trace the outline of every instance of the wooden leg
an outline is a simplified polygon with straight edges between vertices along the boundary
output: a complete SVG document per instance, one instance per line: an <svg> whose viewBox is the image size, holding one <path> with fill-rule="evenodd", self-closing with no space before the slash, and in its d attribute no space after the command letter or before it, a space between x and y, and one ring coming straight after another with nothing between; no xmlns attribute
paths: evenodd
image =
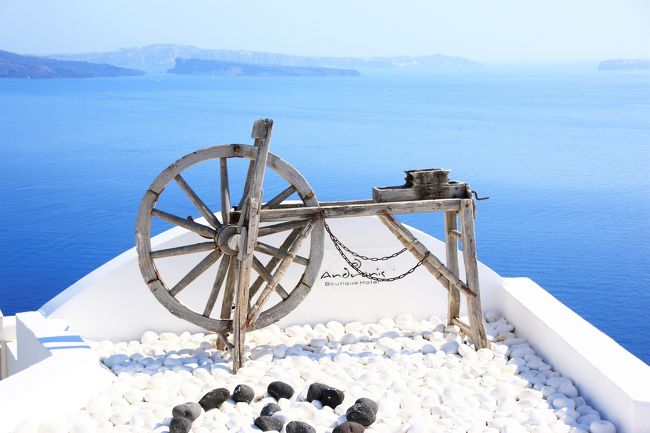
<svg viewBox="0 0 650 433"><path fill-rule="evenodd" d="M253 262L254 247L257 243L260 218L263 179L266 166L271 135L272 121L267 119L256 121L253 127L252 138L255 139L258 150L252 170L249 170L247 180L248 192L244 204L245 211L241 214L238 224L240 231L239 253L238 258L240 265L235 298L235 311L233 322L234 349L233 356L233 373L243 366L246 323L248 313L250 286L250 275Z"/></svg>
<svg viewBox="0 0 650 433"><path fill-rule="evenodd" d="M488 343L485 330L481 306L475 235L474 232L474 203L472 199L465 199L461 201L460 221L462 229L461 239L462 243L467 286L471 289L475 296L471 297L467 297L470 327L472 331L474 343L477 349L488 347Z"/></svg>
<svg viewBox="0 0 650 433"><path fill-rule="evenodd" d="M245 331L244 322L248 308L248 302L250 278L250 272L252 265L253 254L245 254L245 250L248 236L247 227L242 228L239 247L240 251L239 257L240 265L235 302L235 308L233 326L234 349L233 354L233 373L236 373L239 368L243 366L244 358ZM240 312L243 309L245 313Z"/></svg>
<svg viewBox="0 0 650 433"><path fill-rule="evenodd" d="M418 261L423 260L423 265L446 289L450 284L469 297L475 296L474 292L445 266L441 261L416 239L414 235L389 213L385 212L384 214L378 216L380 220L396 237L402 244L406 248L411 252Z"/></svg>
<svg viewBox="0 0 650 433"><path fill-rule="evenodd" d="M445 214L446 251L446 267L457 277L459 273L458 260L458 238L456 234L458 226L457 221L457 212L448 210ZM447 323L451 325L454 319L458 319L460 314L460 292L455 285L449 283L448 290L448 310Z"/></svg>

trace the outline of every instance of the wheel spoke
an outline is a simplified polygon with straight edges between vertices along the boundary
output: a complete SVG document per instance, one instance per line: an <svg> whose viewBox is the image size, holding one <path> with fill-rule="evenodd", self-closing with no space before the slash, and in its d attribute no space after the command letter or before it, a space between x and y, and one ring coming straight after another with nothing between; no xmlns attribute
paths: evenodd
<svg viewBox="0 0 650 433"><path fill-rule="evenodd" d="M300 230L294 229L280 246L280 249L284 250L288 249L300 234ZM261 287L265 280L259 275L253 284L250 289L249 300L254 296ZM272 273L276 266L280 262L280 258L274 257L269 260L265 268L268 273Z"/></svg>
<svg viewBox="0 0 650 433"><path fill-rule="evenodd" d="M171 289L170 292L171 296L175 296L210 267L214 263L218 260L222 253L218 249L209 254L202 260Z"/></svg>
<svg viewBox="0 0 650 433"><path fill-rule="evenodd" d="M204 242L195 244L154 251L151 252L151 257L154 259L174 256L209 251L213 250L217 248L216 244L213 242Z"/></svg>
<svg viewBox="0 0 650 433"><path fill-rule="evenodd" d="M317 217L314 217L303 227L298 236L291 246L288 251L287 257L283 258L278 266L276 272L273 276L272 281L267 284L250 310L246 322L246 326L249 327L255 322L261 313L261 309L271 292L275 290L275 288L293 260L302 243L311 231L317 221Z"/></svg>
<svg viewBox="0 0 650 433"><path fill-rule="evenodd" d="M229 188L228 169L227 162L227 158L220 158L220 181L221 203L221 211L223 224L230 224L230 215L231 205Z"/></svg>
<svg viewBox="0 0 650 433"><path fill-rule="evenodd" d="M286 250L287 249L283 250L261 242L258 242L255 247L255 250L264 254L281 259L285 258L288 254ZM307 258L297 255L293 259L294 262L302 265L307 266L309 262Z"/></svg>
<svg viewBox="0 0 650 433"><path fill-rule="evenodd" d="M208 207L192 189L179 173L175 178L177 183L193 204L201 214L215 229L219 228L221 224L210 209Z"/></svg>
<svg viewBox="0 0 650 433"><path fill-rule="evenodd" d="M253 257L253 268L258 274L260 276L268 283L272 282L273 277L269 271L267 271L263 264L255 257ZM275 288L276 292L281 296L283 300L287 299L289 296L288 292L278 283ZM248 296L252 297L252 294Z"/></svg>
<svg viewBox="0 0 650 433"><path fill-rule="evenodd" d="M273 234L284 231L300 228L307 224L308 220L297 220L295 221L291 221L260 227L258 231L258 235L259 237Z"/></svg>
<svg viewBox="0 0 650 433"><path fill-rule="evenodd" d="M203 316L208 317L211 315L213 309L219 294L227 273L231 260L231 256L224 256L219 266L212 289L204 310Z"/></svg>
<svg viewBox="0 0 650 433"><path fill-rule="evenodd" d="M189 230L194 232L204 237L209 238L214 238L216 234L215 230L207 226L177 216L163 211L158 209L152 209L152 215L162 219L171 223Z"/></svg>
<svg viewBox="0 0 650 433"><path fill-rule="evenodd" d="M223 301L221 306L220 317L222 319L230 319L231 317L234 297L234 294L238 276L239 265L239 261L234 257L232 257L230 265L227 274L226 282Z"/></svg>
<svg viewBox="0 0 650 433"><path fill-rule="evenodd" d="M263 205L262 208L265 209L270 208L268 209L274 208L279 205L296 191L295 187L291 184L290 186Z"/></svg>

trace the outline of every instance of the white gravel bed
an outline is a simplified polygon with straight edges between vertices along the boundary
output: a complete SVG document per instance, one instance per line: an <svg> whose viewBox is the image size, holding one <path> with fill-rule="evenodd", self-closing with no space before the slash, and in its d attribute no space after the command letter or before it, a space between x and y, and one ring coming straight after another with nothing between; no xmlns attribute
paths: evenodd
<svg viewBox="0 0 650 433"><path fill-rule="evenodd" d="M228 400L218 408L204 412L191 424L193 433L230 432L260 432L253 422L267 403L277 401L266 393L269 383L279 380L291 385L296 392L291 399L281 399L277 402L282 410L272 415L286 421L303 421L314 427L318 433L328 433L345 419L346 410L360 397L370 398L379 404L376 421L365 429L367 433L612 433L617 430L586 402L570 379L557 372L533 350L526 340L517 337L511 324L497 314L487 313L486 318L491 348L476 351L468 345L456 326L445 326L440 319L414 320L409 314L368 324L330 322L313 326L269 327L247 334L247 363L235 376L230 373L230 354L214 348L215 336L210 334L181 334L145 332L139 341L113 343L106 341L91 344L106 365L118 376L117 381L89 402L85 408L61 418L40 423L29 421L20 424L13 433L67 433L168 432L174 406L187 402L198 402L207 392L217 388L227 388L231 393L238 384L247 384L255 390L256 398L249 404ZM334 409L306 399L308 386L317 381L345 391L345 401Z"/></svg>

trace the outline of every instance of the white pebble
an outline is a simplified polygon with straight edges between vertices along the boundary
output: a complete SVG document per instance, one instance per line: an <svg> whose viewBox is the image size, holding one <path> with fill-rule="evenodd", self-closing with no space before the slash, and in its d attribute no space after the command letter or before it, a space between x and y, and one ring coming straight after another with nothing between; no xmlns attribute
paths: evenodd
<svg viewBox="0 0 650 433"><path fill-rule="evenodd" d="M453 341L445 343L441 346L441 350L448 354L454 354L458 353L459 346L460 346L458 342L454 341Z"/></svg>
<svg viewBox="0 0 650 433"><path fill-rule="evenodd" d="M269 348L262 348L264 349L259 349L252 352L250 356L250 359L255 361L259 360L260 361L269 362L273 360L274 356L273 350Z"/></svg>
<svg viewBox="0 0 650 433"><path fill-rule="evenodd" d="M600 421L594 421L589 425L589 429L590 433L616 433L616 428L611 422L602 420Z"/></svg>
<svg viewBox="0 0 650 433"><path fill-rule="evenodd" d="M61 420L48 420L40 424L38 429L38 433L68 433L68 424Z"/></svg>
<svg viewBox="0 0 650 433"><path fill-rule="evenodd" d="M82 420L84 421L79 421L73 424L71 428L69 433L95 433L98 426L96 421L92 420Z"/></svg>
<svg viewBox="0 0 650 433"><path fill-rule="evenodd" d="M158 334L152 331L145 331L142 335L140 339L140 342L144 345L150 345L158 341Z"/></svg>
<svg viewBox="0 0 650 433"><path fill-rule="evenodd" d="M573 398L578 397L578 391L576 387L572 384L566 382L561 384L558 388L558 392L562 393L568 397Z"/></svg>
<svg viewBox="0 0 650 433"><path fill-rule="evenodd" d="M12 433L38 433L39 427L39 422L32 420L26 420L17 424L12 431Z"/></svg>
<svg viewBox="0 0 650 433"><path fill-rule="evenodd" d="M343 335L340 341L342 345L346 345L353 344L357 343L359 340L354 334L348 333L344 335Z"/></svg>

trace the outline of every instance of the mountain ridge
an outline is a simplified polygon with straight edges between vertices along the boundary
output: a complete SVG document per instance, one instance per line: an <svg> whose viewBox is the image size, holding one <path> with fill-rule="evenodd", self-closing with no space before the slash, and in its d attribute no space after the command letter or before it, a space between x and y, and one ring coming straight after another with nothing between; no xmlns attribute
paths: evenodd
<svg viewBox="0 0 650 433"><path fill-rule="evenodd" d="M81 61L61 60L43 57L19 54L3 50L0 50L0 78L24 78L41 79L64 78L83 78L129 76L142 75L143 71L106 64L98 64Z"/></svg>
<svg viewBox="0 0 650 433"><path fill-rule="evenodd" d="M49 58L64 60L77 60L100 63L104 63L151 72L164 72L175 67L176 58L187 58L268 66L282 66L351 69L394 69L398 70L429 69L468 69L477 67L481 64L468 59L438 54L423 56L361 57L326 57L300 56L287 54L240 50L204 49L189 45L163 44L156 44L137 47L123 48L115 51L86 53L56 54L48 55Z"/></svg>
<svg viewBox="0 0 650 433"><path fill-rule="evenodd" d="M240 76L309 76L313 77L328 76L359 76L359 72L353 69L326 68L318 67L278 66L259 65L242 63L228 62L213 60L176 58L175 62L175 66L167 71L167 73L190 75L217 75Z"/></svg>

